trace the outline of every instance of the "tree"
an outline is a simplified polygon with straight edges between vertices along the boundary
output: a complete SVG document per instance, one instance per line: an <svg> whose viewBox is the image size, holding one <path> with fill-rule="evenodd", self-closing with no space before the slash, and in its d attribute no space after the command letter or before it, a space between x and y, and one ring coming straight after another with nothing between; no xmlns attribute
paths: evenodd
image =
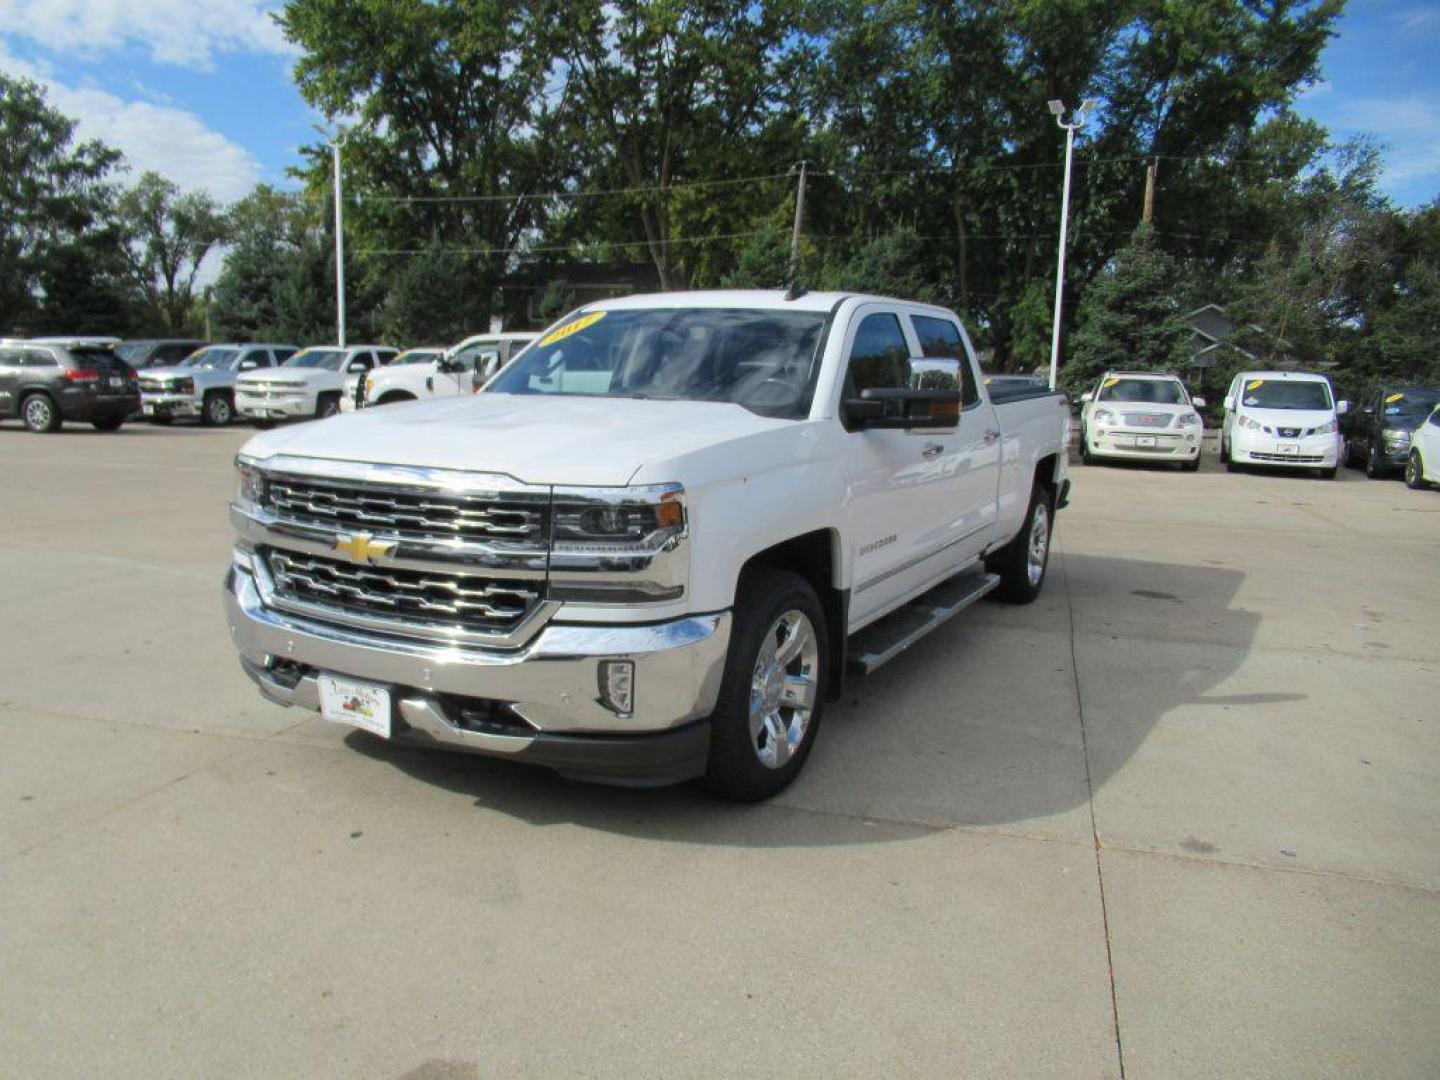
<svg viewBox="0 0 1440 1080"><path fill-rule="evenodd" d="M50 107L41 88L31 81L0 75L0 201L0 328L7 332L35 332L62 328L72 332L115 332L129 317L113 254L118 240L114 212L113 174L120 167L121 155L97 141L74 144L74 122Z"/></svg>
<svg viewBox="0 0 1440 1080"><path fill-rule="evenodd" d="M1064 385L1073 390L1084 387L1108 369L1177 371L1186 363L1189 332L1176 291L1179 275L1176 261L1159 248L1152 226L1143 224L1135 229L1130 241L1088 289L1079 314L1079 324L1060 372Z"/></svg>
<svg viewBox="0 0 1440 1080"><path fill-rule="evenodd" d="M149 306L167 332L177 335L193 331L194 281L207 254L228 236L228 222L213 199L203 190L182 194L177 184L152 171L145 172L134 187L121 194L118 204L119 215L132 238L126 248L134 280Z"/></svg>
<svg viewBox="0 0 1440 1080"><path fill-rule="evenodd" d="M299 194L278 191L266 185L259 185L228 210L231 244L214 287L212 317L214 332L223 340L285 340L278 298L290 267L308 241L321 233L319 210Z"/></svg>

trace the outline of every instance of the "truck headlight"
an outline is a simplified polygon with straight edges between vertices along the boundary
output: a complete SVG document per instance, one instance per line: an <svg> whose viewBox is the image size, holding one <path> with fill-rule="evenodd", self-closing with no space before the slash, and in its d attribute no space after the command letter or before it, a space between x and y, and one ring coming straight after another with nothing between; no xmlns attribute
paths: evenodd
<svg viewBox="0 0 1440 1080"><path fill-rule="evenodd" d="M264 473L259 470L254 460L238 454L235 460L238 478L237 498L242 503L254 506L263 505L266 495L266 479Z"/></svg>
<svg viewBox="0 0 1440 1080"><path fill-rule="evenodd" d="M551 594L555 599L589 603L635 604L668 602L683 595L688 568L684 546L689 525L683 487L673 484L623 488L556 488L552 505Z"/></svg>
<svg viewBox="0 0 1440 1080"><path fill-rule="evenodd" d="M176 380L174 386L176 392L186 395L192 395L195 391L195 384L193 378L188 377Z"/></svg>

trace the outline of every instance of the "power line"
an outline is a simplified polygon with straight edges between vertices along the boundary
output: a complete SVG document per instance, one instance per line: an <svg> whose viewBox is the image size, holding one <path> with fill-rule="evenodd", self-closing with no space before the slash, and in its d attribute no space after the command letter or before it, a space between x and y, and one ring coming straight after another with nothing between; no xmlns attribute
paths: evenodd
<svg viewBox="0 0 1440 1080"><path fill-rule="evenodd" d="M625 241L587 240L563 245L539 246L521 246L506 248L479 248L457 247L408 249L368 248L356 249L358 253L388 255L410 255L440 253L494 255L511 254L526 254L546 252L572 252L578 247L586 246L627 248L652 246L650 240ZM757 230L748 232L689 237L673 237L656 243L661 246L750 238L769 234L769 230Z"/></svg>
<svg viewBox="0 0 1440 1080"><path fill-rule="evenodd" d="M686 181L663 185L638 186L584 191L564 191L511 195L424 196L357 195L357 201L408 203L474 203L561 200L606 197L741 185L787 178L792 174L786 172L733 178L699 181Z"/></svg>

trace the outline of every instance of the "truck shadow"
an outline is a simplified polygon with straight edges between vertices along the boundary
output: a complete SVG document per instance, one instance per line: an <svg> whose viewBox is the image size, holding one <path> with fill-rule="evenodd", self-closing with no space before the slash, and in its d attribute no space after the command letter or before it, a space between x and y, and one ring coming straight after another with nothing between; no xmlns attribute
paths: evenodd
<svg viewBox="0 0 1440 1080"><path fill-rule="evenodd" d="M695 785L637 791L590 786L510 762L398 747L356 732L345 737L351 747L423 781L471 798L476 807L540 825L569 825L655 840L742 846L809 846L886 842L955 827L999 827L1090 842L1089 798L1129 761L1162 716L1179 705L1226 709L1297 701L1304 693L1214 694L1247 654L1260 617L1232 606L1244 574L1229 569L1069 554L1055 561L1047 588L1035 604L1020 608L987 602L969 610L868 678L849 681L843 700L831 703L807 769L792 787L769 803L742 807L715 800Z"/></svg>

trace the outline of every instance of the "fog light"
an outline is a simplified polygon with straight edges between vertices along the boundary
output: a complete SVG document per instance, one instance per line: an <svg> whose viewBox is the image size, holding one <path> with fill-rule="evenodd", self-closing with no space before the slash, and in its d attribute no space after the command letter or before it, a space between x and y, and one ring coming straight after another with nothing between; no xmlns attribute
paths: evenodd
<svg viewBox="0 0 1440 1080"><path fill-rule="evenodd" d="M598 673L599 683L600 703L621 717L627 717L633 712L634 686L634 663L628 660L607 660L600 664Z"/></svg>

